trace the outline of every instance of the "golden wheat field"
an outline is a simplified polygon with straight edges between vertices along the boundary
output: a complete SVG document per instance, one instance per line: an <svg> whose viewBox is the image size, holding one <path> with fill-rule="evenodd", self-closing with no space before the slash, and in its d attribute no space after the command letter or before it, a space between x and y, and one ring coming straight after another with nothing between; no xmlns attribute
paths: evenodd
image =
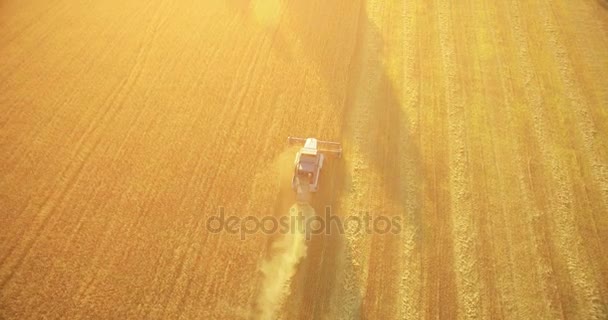
<svg viewBox="0 0 608 320"><path fill-rule="evenodd" d="M604 0L557 1L423 0L249 0L159 1L0 0L0 319L608 319L608 2ZM342 158L326 158L317 192L309 204L297 204L290 184L296 147L287 143L287 136L318 138L342 143ZM247 231L245 222L295 217L296 213L326 224L328 212L339 219L399 220L398 232L363 232L354 224L312 235L310 226L288 232ZM236 234L214 219L221 216L239 220Z"/></svg>

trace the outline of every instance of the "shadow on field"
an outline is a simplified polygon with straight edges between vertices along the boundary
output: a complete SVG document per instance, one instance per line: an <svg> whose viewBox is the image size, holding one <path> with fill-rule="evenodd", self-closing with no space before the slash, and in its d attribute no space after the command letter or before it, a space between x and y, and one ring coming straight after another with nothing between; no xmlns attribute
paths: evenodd
<svg viewBox="0 0 608 320"><path fill-rule="evenodd" d="M424 233L421 216L422 190L422 171L419 141L410 128L410 120L404 110L404 101L410 97L399 96L406 88L395 89L395 84L403 85L404 65L399 65L398 74L391 78L385 65L389 60L390 48L383 40L383 34L390 34L390 31L383 31L371 19L367 7L362 3L359 15L357 42L353 59L346 102L345 119L351 119L368 115L364 127L353 127L360 124L347 122L343 125L343 136L354 137L353 145L360 144L360 149L370 166L368 170L376 173L380 176L378 184L384 194L383 202L388 201L379 212L372 212L373 218L382 215L402 217L401 234L375 234L371 236L367 270L361 270L367 274L365 293L366 298L362 301L360 313L364 319L372 315L380 318L389 310L402 303L400 289L405 261L401 261L405 243L409 239L413 239L415 247L414 252L418 251ZM408 230L405 225L412 226L413 234L405 234ZM415 260L414 255L406 259ZM399 43L405 43L404 39L400 39Z"/></svg>
<svg viewBox="0 0 608 320"><path fill-rule="evenodd" d="M399 285L402 280L398 270L402 264L400 260L404 239L413 239L417 251L424 233L421 220L422 172L418 138L410 129L408 119L393 83L384 64L388 57L382 31L374 22L369 20L365 1L281 1L281 18L277 30L289 31L304 51L308 62L312 62L325 83L325 90L330 94L335 108L342 108L343 121L337 134L345 146L344 158L359 148L366 167L354 174L362 176L374 173L380 177L374 186L357 185L352 180L342 161L332 160L321 176L321 192L316 195L312 204L317 213L324 213L327 206L331 206L333 214L342 218L374 209L369 207L355 208L360 212L339 212L345 205L339 202L348 195L354 185L362 197L381 197L386 205L382 210L398 208L396 212L368 212L372 218L381 215L402 217L402 226L411 225L416 234L394 234L375 234L368 237L370 245L369 266L361 266L349 251L351 247L346 236L333 230L327 234L316 235L309 241L307 254L300 264L291 284L291 292L284 305L284 313L291 319L320 319L332 316L332 311L349 310L357 315L378 314L384 306L392 306L399 302ZM307 126L292 134L304 137L325 128L317 128L315 121L300 118L299 111L307 106L294 106L294 110L289 110L294 127L305 122ZM350 52L335 52L330 44L347 42L355 34L354 55ZM279 52L290 52L282 46L297 46L277 32ZM350 59L350 67L343 72L335 69L339 58ZM362 273L368 274L375 281L368 281L364 290L356 286ZM230 0L239 7L248 1ZM332 139L332 136L320 136L319 139ZM354 305L335 305L342 302L348 302ZM294 194L278 196L295 198ZM292 56L280 54L286 60ZM339 79L345 73L347 79ZM353 124L352 119L362 121Z"/></svg>

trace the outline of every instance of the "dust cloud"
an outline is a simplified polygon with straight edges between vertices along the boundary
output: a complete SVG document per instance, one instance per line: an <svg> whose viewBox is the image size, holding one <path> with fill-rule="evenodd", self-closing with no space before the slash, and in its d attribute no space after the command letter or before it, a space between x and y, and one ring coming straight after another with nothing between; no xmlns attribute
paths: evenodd
<svg viewBox="0 0 608 320"><path fill-rule="evenodd" d="M291 280L296 272L298 264L306 255L307 246L306 243L306 232L302 221L295 219L299 211L306 217L314 215L315 211L310 205L294 204L289 210L290 222L290 230L273 242L270 251L269 258L261 263L260 270L263 276L262 284L258 298L257 304L259 313L258 319L275 319L278 312L289 293Z"/></svg>

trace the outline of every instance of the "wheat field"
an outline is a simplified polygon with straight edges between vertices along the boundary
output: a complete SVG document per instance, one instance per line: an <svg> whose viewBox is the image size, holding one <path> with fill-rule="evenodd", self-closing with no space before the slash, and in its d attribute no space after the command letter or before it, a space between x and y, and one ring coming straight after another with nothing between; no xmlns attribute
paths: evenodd
<svg viewBox="0 0 608 320"><path fill-rule="evenodd" d="M557 1L334 0L74 1L0 1L0 319L469 319L608 319L608 4L605 0ZM287 136L311 137L343 143L343 157L328 160L321 176L320 190L304 210L307 216L321 216L328 208L339 218L363 216L401 218L399 233L359 233L352 228L305 237L305 233L240 235L210 230L210 219L220 213L236 217L288 217L296 199L289 185L295 148L287 144Z"/></svg>

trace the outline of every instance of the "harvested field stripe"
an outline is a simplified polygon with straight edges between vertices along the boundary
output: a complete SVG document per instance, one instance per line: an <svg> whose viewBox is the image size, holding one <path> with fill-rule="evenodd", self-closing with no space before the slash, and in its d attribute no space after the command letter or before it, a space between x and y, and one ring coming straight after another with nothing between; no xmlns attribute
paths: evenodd
<svg viewBox="0 0 608 320"><path fill-rule="evenodd" d="M465 106L465 99L461 94L467 80L462 78L464 71L457 68L458 63L462 59L455 50L455 40L462 45L469 39L461 37L466 34L466 30L457 30L453 22L453 9L461 6L463 4L456 4L452 6L442 1L438 6L439 30L441 38L440 43L442 55L443 69L446 74L446 98L448 105L448 131L451 142L449 146L450 154L450 194L453 205L452 209L454 248L454 261L459 311L459 317L470 318L480 318L481 304L479 293L481 285L479 281L478 259L474 243L479 238L474 226L471 198L471 192L469 188L469 170L467 148L467 137L465 125L467 113Z"/></svg>

